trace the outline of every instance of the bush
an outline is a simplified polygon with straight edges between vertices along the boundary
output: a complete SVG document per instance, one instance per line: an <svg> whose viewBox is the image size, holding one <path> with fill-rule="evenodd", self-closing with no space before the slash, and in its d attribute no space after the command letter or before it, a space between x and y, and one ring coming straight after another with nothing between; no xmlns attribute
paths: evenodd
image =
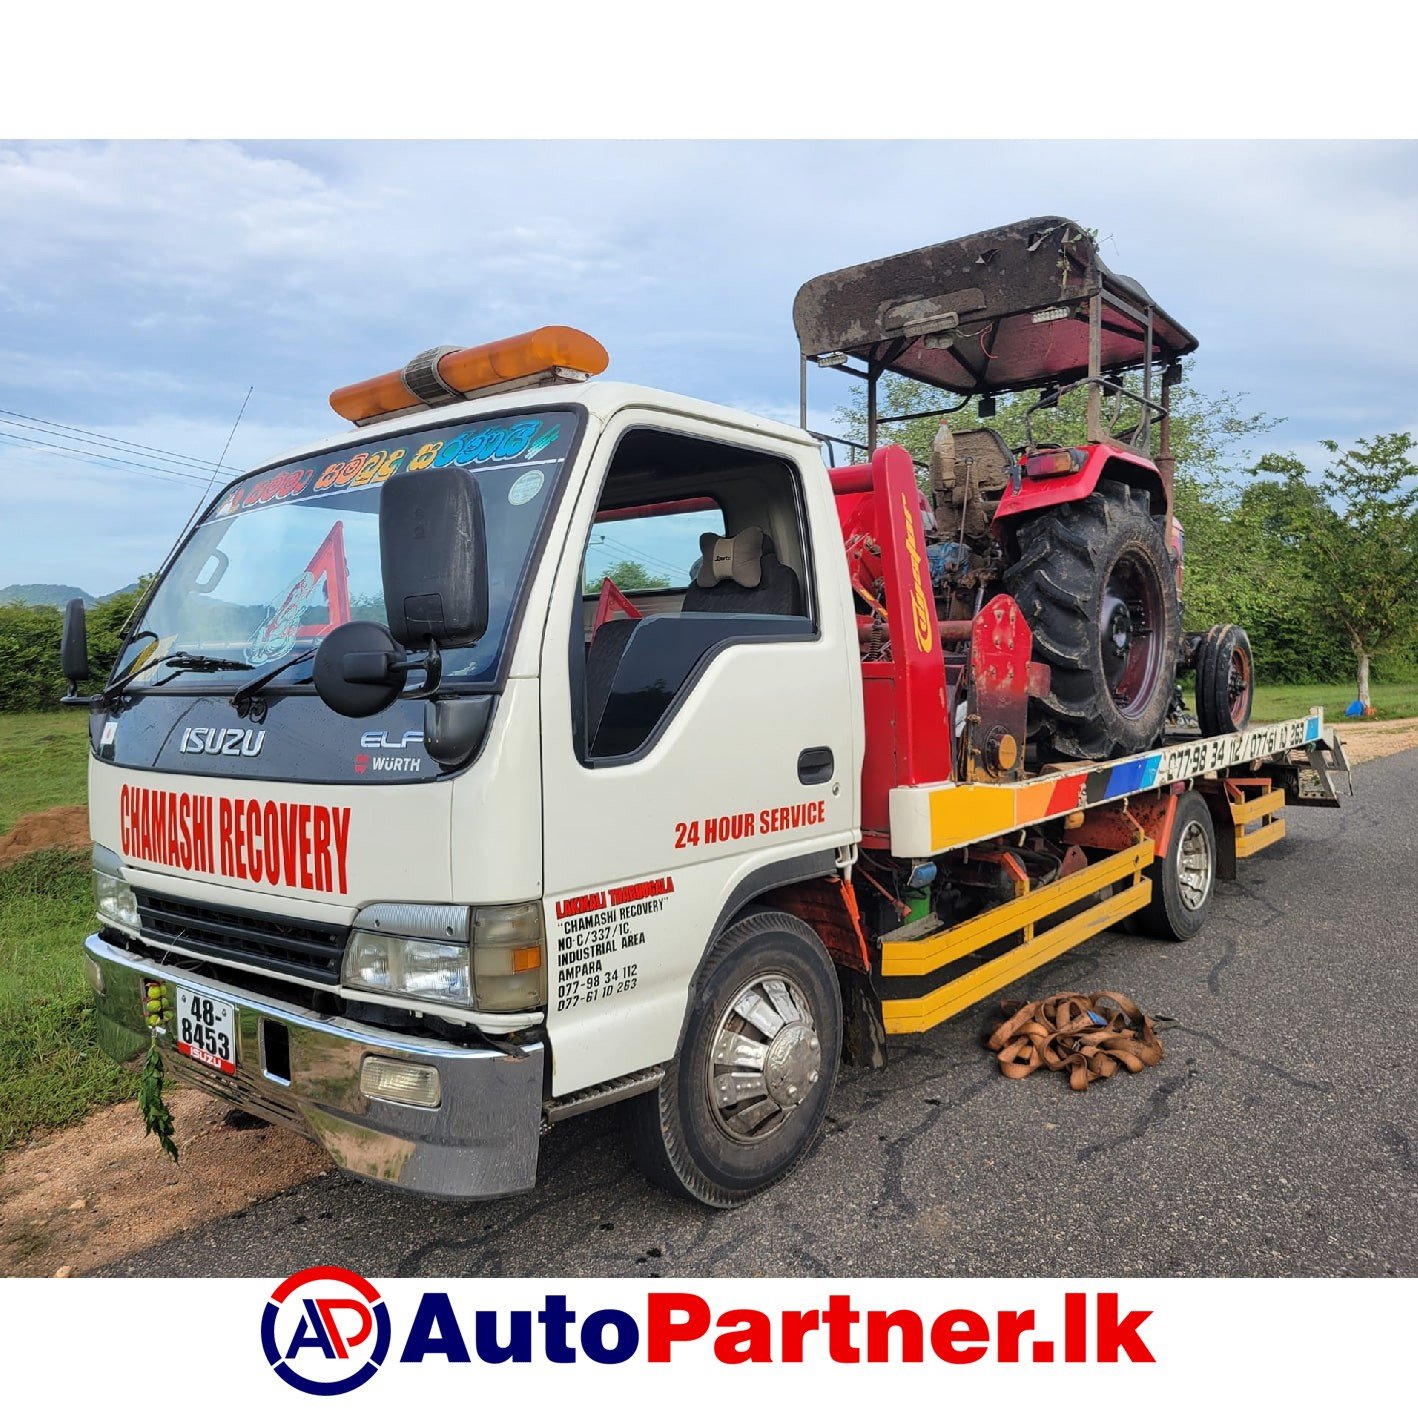
<svg viewBox="0 0 1418 1417"><path fill-rule="evenodd" d="M13 603L0 606L0 712L52 710L67 690L59 659L64 614L56 608ZM121 647L123 628L141 592L137 590L111 595L88 612L88 641L91 675L81 689L95 693L107 679Z"/></svg>

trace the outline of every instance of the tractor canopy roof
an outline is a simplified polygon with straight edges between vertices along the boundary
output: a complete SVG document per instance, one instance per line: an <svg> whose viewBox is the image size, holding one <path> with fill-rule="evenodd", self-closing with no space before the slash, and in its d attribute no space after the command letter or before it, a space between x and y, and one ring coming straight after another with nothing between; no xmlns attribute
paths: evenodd
<svg viewBox="0 0 1418 1417"><path fill-rule="evenodd" d="M1092 232L1062 217L1045 216L842 269L810 280L800 288L794 302L794 322L803 357L840 364L844 355L961 395L1036 388L1071 382L1088 374L1089 300L1096 294L1101 301L1101 372L1106 375L1144 364L1147 356L1147 324L1152 321L1152 360L1169 364L1196 349L1197 339L1161 309L1139 282L1112 272L1101 259Z"/></svg>

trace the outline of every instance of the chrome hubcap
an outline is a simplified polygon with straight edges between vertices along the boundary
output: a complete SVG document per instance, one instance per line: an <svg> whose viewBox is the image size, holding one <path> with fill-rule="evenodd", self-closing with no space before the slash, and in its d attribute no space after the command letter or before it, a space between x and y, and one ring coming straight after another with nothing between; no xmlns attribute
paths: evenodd
<svg viewBox="0 0 1418 1417"><path fill-rule="evenodd" d="M721 1129L738 1142L755 1142L771 1136L815 1089L821 1073L821 1046L809 1005L800 990L784 976L773 974L754 979L738 995L721 1018L713 1042L708 1083L710 1108Z"/></svg>
<svg viewBox="0 0 1418 1417"><path fill-rule="evenodd" d="M1196 821L1187 824L1177 847L1177 866L1180 896L1187 910L1194 912L1204 904L1212 889L1213 867L1211 846L1203 829Z"/></svg>

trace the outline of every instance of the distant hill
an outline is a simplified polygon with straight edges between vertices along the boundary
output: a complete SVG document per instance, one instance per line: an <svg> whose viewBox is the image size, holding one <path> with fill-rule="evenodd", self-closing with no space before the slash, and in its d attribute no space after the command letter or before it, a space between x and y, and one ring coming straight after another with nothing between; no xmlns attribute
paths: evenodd
<svg viewBox="0 0 1418 1417"><path fill-rule="evenodd" d="M81 598L87 607L93 607L97 602L95 598L78 587L51 583L15 583L0 589L0 605L17 601L32 605L47 605L63 609L72 598Z"/></svg>
<svg viewBox="0 0 1418 1417"><path fill-rule="evenodd" d="M136 592L139 588L139 582L135 581L105 595L96 597L77 587L51 583L15 583L0 589L0 605L18 601L26 605L49 606L63 609L71 598L81 598L87 608L92 608L98 603L109 600L116 596Z"/></svg>

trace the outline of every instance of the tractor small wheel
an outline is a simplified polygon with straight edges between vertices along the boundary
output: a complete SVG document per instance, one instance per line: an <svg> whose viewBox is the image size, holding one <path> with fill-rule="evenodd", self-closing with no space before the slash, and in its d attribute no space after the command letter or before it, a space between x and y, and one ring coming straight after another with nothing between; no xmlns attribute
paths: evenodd
<svg viewBox="0 0 1418 1417"><path fill-rule="evenodd" d="M1203 737L1218 736L1242 731L1249 723L1255 693L1255 671L1249 640L1244 630L1234 624L1215 625L1205 633L1196 651L1196 699L1198 723Z"/></svg>
<svg viewBox="0 0 1418 1417"><path fill-rule="evenodd" d="M1218 854L1211 813L1200 794L1189 789L1178 797L1166 855L1155 861L1145 872L1154 884L1151 902L1133 917L1140 932L1156 938L1175 941L1187 940L1199 931L1207 918L1214 896Z"/></svg>
<svg viewBox="0 0 1418 1417"><path fill-rule="evenodd" d="M673 1194L716 1208L735 1208L785 1175L810 1150L821 1129L835 1083L842 1046L842 1001L835 969L819 937L806 923L784 913L762 911L736 919L721 935L706 958L690 1000L689 1016L680 1048L658 1089L626 1102L623 1114L634 1161L651 1182Z"/></svg>

